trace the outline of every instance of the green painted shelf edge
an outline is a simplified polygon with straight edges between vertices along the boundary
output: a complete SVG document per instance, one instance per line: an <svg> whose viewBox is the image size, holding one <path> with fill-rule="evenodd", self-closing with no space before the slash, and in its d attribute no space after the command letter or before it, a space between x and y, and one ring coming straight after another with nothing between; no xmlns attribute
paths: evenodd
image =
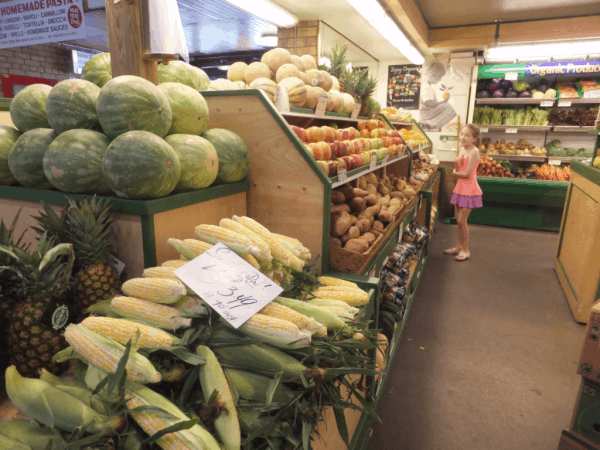
<svg viewBox="0 0 600 450"><path fill-rule="evenodd" d="M293 113L305 114L309 115L313 115L315 119L329 119L327 118L347 120L355 122L359 120L369 120L369 118L365 116L360 116L355 119L351 119L351 114L338 113L326 111L324 116L315 116L315 110L304 108L290 107L290 112Z"/></svg>
<svg viewBox="0 0 600 450"><path fill-rule="evenodd" d="M12 99L13 98L0 98L0 111L10 111L10 106Z"/></svg>
<svg viewBox="0 0 600 450"><path fill-rule="evenodd" d="M227 196L249 191L251 185L247 179L239 182L221 185L188 192L175 194L153 200L135 200L111 197L112 211L122 213L147 216ZM40 190L14 186L0 186L0 197L9 199L36 202L43 200L49 204L64 205L68 204L67 197L77 200L93 197L91 195L75 194L49 190ZM103 199L104 196L97 196Z"/></svg>
<svg viewBox="0 0 600 450"><path fill-rule="evenodd" d="M600 170L590 166L584 164L578 161L571 162L571 170L575 172L584 177L595 184L600 186Z"/></svg>

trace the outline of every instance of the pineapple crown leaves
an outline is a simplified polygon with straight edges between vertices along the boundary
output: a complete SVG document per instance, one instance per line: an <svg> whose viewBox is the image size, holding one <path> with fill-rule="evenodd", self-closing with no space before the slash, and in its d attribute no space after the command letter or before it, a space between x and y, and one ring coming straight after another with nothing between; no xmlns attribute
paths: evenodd
<svg viewBox="0 0 600 450"><path fill-rule="evenodd" d="M327 70L330 74L338 78L339 78L344 70L347 63L347 59L348 44L346 43L340 47L337 42L334 42L331 53L324 54L331 62L331 67Z"/></svg>
<svg viewBox="0 0 600 450"><path fill-rule="evenodd" d="M45 212L41 212L39 217L32 216L39 224L41 228L35 227L31 227L41 236L44 232L48 232L49 236L55 239L59 243L64 243L68 242L67 229L68 226L66 213L67 207L63 208L59 216L44 200L39 200Z"/></svg>

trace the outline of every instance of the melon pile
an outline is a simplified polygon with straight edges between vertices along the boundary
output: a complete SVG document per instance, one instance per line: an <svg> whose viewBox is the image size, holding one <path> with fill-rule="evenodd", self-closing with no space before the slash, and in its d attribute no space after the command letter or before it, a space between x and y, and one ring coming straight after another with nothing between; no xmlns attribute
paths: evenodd
<svg viewBox="0 0 600 450"><path fill-rule="evenodd" d="M207 103L198 91L207 89L210 81L203 71L181 61L159 66L159 86L137 76L112 77L110 70L110 57L105 53L93 57L85 66L82 79L65 80L52 87L41 84L30 85L18 93L11 102L10 113L15 127L0 126L0 185L18 184L31 189L56 189L71 193L111 195L133 199L147 199L161 197L169 194L205 188L214 184L237 182L245 177L249 167L248 152L242 139L233 132L223 129L208 129L209 112Z"/></svg>

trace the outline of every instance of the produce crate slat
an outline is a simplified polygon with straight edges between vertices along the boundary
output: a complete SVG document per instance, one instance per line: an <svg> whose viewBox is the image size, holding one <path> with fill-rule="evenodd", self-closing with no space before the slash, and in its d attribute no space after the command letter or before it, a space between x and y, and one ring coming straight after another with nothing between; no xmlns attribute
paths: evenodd
<svg viewBox="0 0 600 450"><path fill-rule="evenodd" d="M526 98L491 98L487 99L476 99L475 102L476 105L504 105L535 104L539 104L543 101L548 101L552 100L556 102L559 100L566 100L571 101L572 104L600 104L600 98L586 98L568 99L546 98L542 99Z"/></svg>
<svg viewBox="0 0 600 450"><path fill-rule="evenodd" d="M332 188L338 187L348 182L365 175L390 164L392 164L404 159L408 158L408 154L388 159L387 163L383 164L383 162L377 162L375 168L371 169L370 170L370 166L364 166L353 170L347 173L347 177L345 181L338 181L338 176L330 177L333 184L332 183Z"/></svg>
<svg viewBox="0 0 600 450"><path fill-rule="evenodd" d="M552 126L531 126L519 125L521 126L515 125L486 125L478 124L478 127L482 128L486 128L490 131L506 131L507 128L513 129L517 129L518 131L537 132L547 132L552 130Z"/></svg>
<svg viewBox="0 0 600 450"><path fill-rule="evenodd" d="M311 119L315 119L330 120L357 123L360 121L370 120L368 117L359 116L357 119L351 119L349 114L336 113L332 112L325 112L324 116L315 115L313 110L304 108L300 108L292 107L289 112L280 113L285 117L293 117Z"/></svg>
<svg viewBox="0 0 600 450"><path fill-rule="evenodd" d="M594 130L594 126L571 126L555 125L552 130L553 132L564 133L587 133L592 130Z"/></svg>

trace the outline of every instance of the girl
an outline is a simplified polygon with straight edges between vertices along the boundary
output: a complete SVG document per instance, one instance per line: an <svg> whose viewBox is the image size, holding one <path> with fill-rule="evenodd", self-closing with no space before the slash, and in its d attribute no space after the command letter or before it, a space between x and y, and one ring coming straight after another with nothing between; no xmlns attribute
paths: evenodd
<svg viewBox="0 0 600 450"><path fill-rule="evenodd" d="M438 94L438 85L446 73L446 67L441 62L433 62L426 71L420 99L420 122L423 129L428 130L440 130L454 118L457 114L453 107L448 102L451 97L441 98Z"/></svg>
<svg viewBox="0 0 600 450"><path fill-rule="evenodd" d="M467 223L467 219L472 209L482 207L482 192L476 180L476 174L477 168L480 162L480 156L478 148L480 141L480 132L478 127L472 124L468 124L461 130L460 137L460 144L462 148L466 153L459 158L455 159L455 168L452 173L457 179L451 202L455 207L455 213L458 223L458 247L449 249L444 252L445 254L456 255L456 261L464 261L470 257L470 253L468 247L468 241L469 235Z"/></svg>

